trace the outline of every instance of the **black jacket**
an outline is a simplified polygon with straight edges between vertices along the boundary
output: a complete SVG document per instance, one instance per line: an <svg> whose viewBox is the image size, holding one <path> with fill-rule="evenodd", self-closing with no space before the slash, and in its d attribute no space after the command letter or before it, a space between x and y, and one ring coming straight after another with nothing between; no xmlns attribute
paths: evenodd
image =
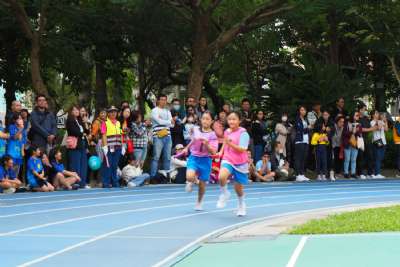
<svg viewBox="0 0 400 267"><path fill-rule="evenodd" d="M29 136L31 143L39 147L46 147L47 143L47 137L50 135L57 135L57 127L56 118L53 113L51 113L48 111L39 111L36 107L32 112L30 117L31 127L30 131Z"/></svg>
<svg viewBox="0 0 400 267"><path fill-rule="evenodd" d="M67 135L77 137L78 140L76 149L82 149L87 148L87 143L88 145L85 135L84 137L84 133L87 134L89 133L89 130L84 127L82 123L74 119L69 119L71 118L67 119L66 124ZM79 126L80 124L82 127L83 131L82 133Z"/></svg>

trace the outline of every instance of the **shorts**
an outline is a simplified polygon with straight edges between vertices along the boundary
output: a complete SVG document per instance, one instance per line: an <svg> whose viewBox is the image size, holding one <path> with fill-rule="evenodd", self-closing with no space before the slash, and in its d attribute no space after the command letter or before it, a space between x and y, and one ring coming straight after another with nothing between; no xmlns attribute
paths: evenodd
<svg viewBox="0 0 400 267"><path fill-rule="evenodd" d="M244 173L239 171L232 166L231 164L227 163L223 163L221 167L222 170L224 168L228 170L233 177L235 181L236 182L242 185L244 185L248 183L248 173Z"/></svg>
<svg viewBox="0 0 400 267"><path fill-rule="evenodd" d="M187 163L187 170L191 170L196 172L200 180L205 182L209 181L211 173L212 167L212 159L209 157L199 157L191 155L190 155L188 160Z"/></svg>
<svg viewBox="0 0 400 267"><path fill-rule="evenodd" d="M45 185L48 185L48 182L41 179L35 179L36 182L32 184L30 184L30 187L35 188L39 187L40 188Z"/></svg>

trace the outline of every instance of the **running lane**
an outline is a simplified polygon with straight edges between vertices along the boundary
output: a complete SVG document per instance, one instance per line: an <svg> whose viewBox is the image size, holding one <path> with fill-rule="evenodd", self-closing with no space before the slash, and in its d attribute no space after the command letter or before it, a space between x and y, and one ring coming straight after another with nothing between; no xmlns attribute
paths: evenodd
<svg viewBox="0 0 400 267"><path fill-rule="evenodd" d="M351 205L390 202L400 202L400 180L384 180L380 181L351 181L331 183L289 184L251 184L246 190L246 201L248 208L248 217L238 219L234 214L237 202L234 196L224 210L214 209L219 192L218 187L210 186L206 195L203 212L193 212L196 194L185 194L182 186L149 187L127 190L91 190L79 192L59 192L52 194L25 194L0 197L0 247L1 266L137 266L167 266L175 260L176 256L180 256L181 249L208 235L257 220L310 210Z"/></svg>

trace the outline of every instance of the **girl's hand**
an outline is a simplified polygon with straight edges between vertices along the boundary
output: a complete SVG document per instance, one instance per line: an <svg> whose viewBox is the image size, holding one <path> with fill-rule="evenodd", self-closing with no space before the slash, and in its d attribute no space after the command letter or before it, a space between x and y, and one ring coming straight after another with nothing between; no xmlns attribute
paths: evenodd
<svg viewBox="0 0 400 267"><path fill-rule="evenodd" d="M201 139L203 144L206 146L207 146L209 145L209 141L206 139L203 138Z"/></svg>

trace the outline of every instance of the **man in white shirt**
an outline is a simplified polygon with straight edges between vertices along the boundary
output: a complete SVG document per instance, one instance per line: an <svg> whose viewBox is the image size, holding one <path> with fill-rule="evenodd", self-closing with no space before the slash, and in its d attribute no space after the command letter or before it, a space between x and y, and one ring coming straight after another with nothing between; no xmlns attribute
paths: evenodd
<svg viewBox="0 0 400 267"><path fill-rule="evenodd" d="M162 94L157 97L157 106L151 112L151 116L153 135L153 158L151 164L151 169L150 174L152 178L157 174L158 168L158 163L161 155L163 160L162 170L169 170L170 168L172 141L170 131L170 129L173 125L173 121L172 116L170 111L167 107L167 96Z"/></svg>

